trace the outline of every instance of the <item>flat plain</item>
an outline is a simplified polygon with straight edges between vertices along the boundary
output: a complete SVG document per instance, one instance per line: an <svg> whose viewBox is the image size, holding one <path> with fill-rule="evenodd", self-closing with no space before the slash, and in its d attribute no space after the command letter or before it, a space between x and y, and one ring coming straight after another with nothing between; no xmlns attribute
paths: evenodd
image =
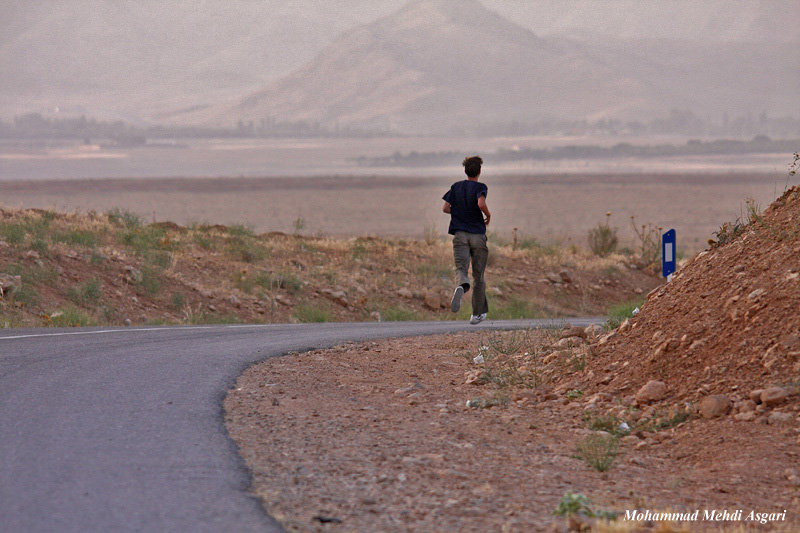
<svg viewBox="0 0 800 533"><path fill-rule="evenodd" d="M127 149L69 143L5 143L0 146L0 205L9 208L38 208L65 211L104 211L118 207L138 213L150 220L169 220L186 226L192 223L245 224L258 231L279 231L331 236L359 236L366 235L412 237L446 233L447 217L441 213L441 197L453 181L464 179L459 156L448 167L382 168L359 167L354 159L415 150L485 155L483 179L490 187L489 204L494 213L492 232L508 239L516 227L520 236L546 243L585 245L587 230L607 220L617 228L623 245L633 246L637 240L630 222L677 229L679 250L688 253L702 249L721 224L746 214L746 199L764 207L791 184L786 172L792 154L596 160L529 161L493 166L491 152L514 146L557 146L572 143L605 145L619 141L600 138L397 139L339 139L190 141ZM680 142L676 139L640 139L639 143Z"/></svg>

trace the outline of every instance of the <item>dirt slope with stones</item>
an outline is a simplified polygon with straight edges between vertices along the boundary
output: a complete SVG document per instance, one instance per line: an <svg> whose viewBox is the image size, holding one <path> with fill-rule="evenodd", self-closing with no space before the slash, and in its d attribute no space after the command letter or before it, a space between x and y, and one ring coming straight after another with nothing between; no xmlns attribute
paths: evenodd
<svg viewBox="0 0 800 533"><path fill-rule="evenodd" d="M623 323L617 330L603 336L592 346L589 366L591 382L587 387L628 399L628 403L689 406L705 418L732 416L735 420L779 423L800 409L800 280L800 186L788 190L762 213L752 208L746 220L723 225L709 249L700 253L679 270L671 282L651 292L639 314Z"/></svg>

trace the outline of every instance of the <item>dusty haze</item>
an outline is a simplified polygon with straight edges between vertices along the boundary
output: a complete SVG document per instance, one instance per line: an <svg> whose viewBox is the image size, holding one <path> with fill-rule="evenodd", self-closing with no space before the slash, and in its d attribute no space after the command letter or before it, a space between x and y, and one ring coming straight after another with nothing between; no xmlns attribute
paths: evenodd
<svg viewBox="0 0 800 533"><path fill-rule="evenodd" d="M501 125L513 120L630 118L645 119L678 108L719 119L724 114L798 115L800 64L797 51L800 4L793 1L635 2L631 1L511 2L496 0L404 0L301 2L197 2L184 0L131 2L92 0L0 3L0 119L25 113L78 114L140 123L225 124L243 120L308 120L330 125L377 125L402 131L446 133L464 119L463 107L473 108L482 121L494 119ZM467 83L475 84L476 94L464 90ZM454 123L440 124L452 115Z"/></svg>

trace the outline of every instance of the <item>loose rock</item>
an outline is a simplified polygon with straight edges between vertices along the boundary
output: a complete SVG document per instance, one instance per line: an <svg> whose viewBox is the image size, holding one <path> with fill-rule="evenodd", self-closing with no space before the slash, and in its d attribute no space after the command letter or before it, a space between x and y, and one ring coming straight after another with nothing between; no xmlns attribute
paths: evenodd
<svg viewBox="0 0 800 533"><path fill-rule="evenodd" d="M667 385L663 382L656 380L652 380L640 388L636 395L636 401L640 404L646 404L663 399L666 395L667 389Z"/></svg>
<svg viewBox="0 0 800 533"><path fill-rule="evenodd" d="M790 424L795 421L795 417L790 413L779 412L775 411L770 414L767 420L770 425L786 425Z"/></svg>
<svg viewBox="0 0 800 533"><path fill-rule="evenodd" d="M771 387L763 391L760 396L761 401L765 406L770 407L783 403L788 397L788 392L785 388L774 386L776 387Z"/></svg>
<svg viewBox="0 0 800 533"><path fill-rule="evenodd" d="M732 404L731 400L727 396L721 395L710 395L712 396L707 396L700 401L699 408L699 413L703 418L708 419L724 416L730 411Z"/></svg>

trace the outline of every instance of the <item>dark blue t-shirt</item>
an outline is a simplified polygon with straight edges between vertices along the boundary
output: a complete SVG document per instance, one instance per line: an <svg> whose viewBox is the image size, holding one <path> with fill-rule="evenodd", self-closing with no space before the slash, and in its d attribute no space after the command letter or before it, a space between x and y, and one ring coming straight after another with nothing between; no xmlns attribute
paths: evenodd
<svg viewBox="0 0 800 533"><path fill-rule="evenodd" d="M488 188L486 184L477 181L463 180L453 184L448 192L443 196L443 200L451 204L451 220L448 233L455 234L457 230L475 234L486 234L486 229L483 214L478 206L478 198L482 196L486 197L488 193Z"/></svg>

